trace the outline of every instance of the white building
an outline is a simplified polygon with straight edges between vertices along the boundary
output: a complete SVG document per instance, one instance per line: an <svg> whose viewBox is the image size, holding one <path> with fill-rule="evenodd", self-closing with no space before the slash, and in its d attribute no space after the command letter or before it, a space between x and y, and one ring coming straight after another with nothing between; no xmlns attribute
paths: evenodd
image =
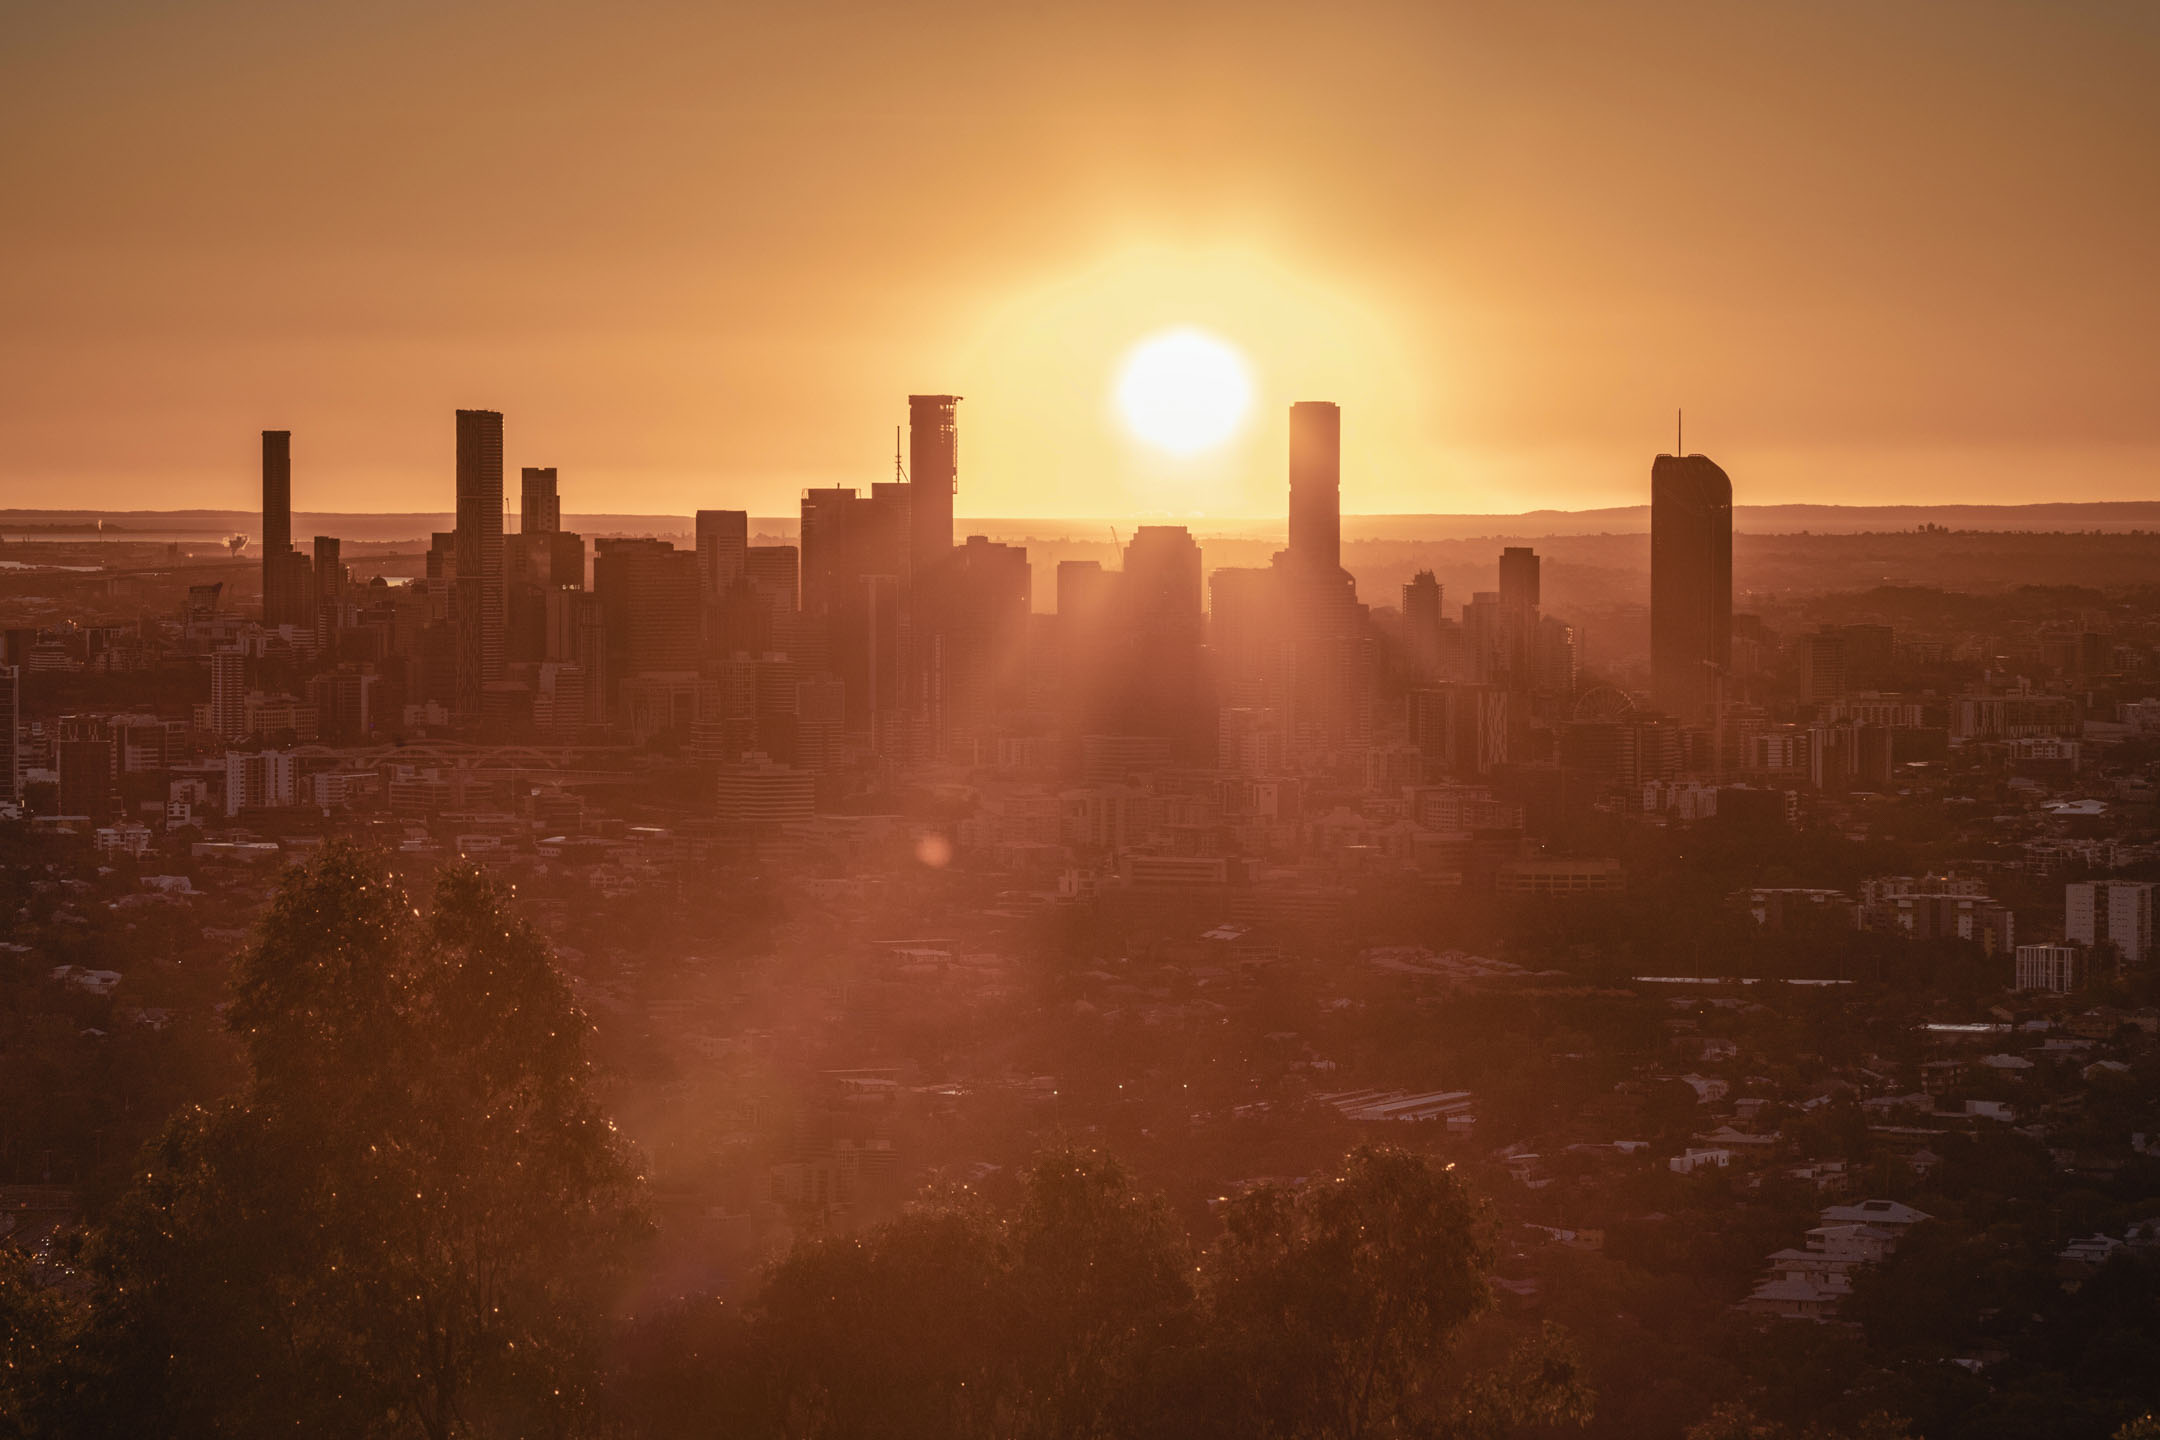
<svg viewBox="0 0 2160 1440"><path fill-rule="evenodd" d="M228 752L226 758L225 804L227 817L235 816L245 809L289 807L295 804L295 780L294 757L290 752L267 750L258 753Z"/></svg>
<svg viewBox="0 0 2160 1440"><path fill-rule="evenodd" d="M2067 944L2034 944L2017 946L2015 988L2019 990L2040 990L2065 993L2075 990L2082 981L2083 953L2078 946Z"/></svg>
<svg viewBox="0 0 2160 1440"><path fill-rule="evenodd" d="M776 763L761 752L750 752L742 764L721 767L717 783L717 816L723 824L744 827L767 827L811 819L815 806L815 779L810 773Z"/></svg>

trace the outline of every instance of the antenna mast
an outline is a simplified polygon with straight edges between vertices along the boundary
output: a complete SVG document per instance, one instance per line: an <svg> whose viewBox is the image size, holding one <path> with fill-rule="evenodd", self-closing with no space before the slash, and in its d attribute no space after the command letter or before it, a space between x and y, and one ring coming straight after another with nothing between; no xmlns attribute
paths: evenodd
<svg viewBox="0 0 2160 1440"><path fill-rule="evenodd" d="M902 426L895 426L895 473L896 481L904 483L909 482L909 478L903 467L902 460Z"/></svg>
<svg viewBox="0 0 2160 1440"><path fill-rule="evenodd" d="M1684 413L1682 409L1676 408L1676 456L1685 458L1684 442Z"/></svg>

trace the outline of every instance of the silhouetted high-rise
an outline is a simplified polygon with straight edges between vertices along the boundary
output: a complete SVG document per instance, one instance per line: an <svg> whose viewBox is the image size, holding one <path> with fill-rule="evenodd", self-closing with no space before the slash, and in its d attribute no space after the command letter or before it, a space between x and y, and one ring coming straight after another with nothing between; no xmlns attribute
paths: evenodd
<svg viewBox="0 0 2160 1440"><path fill-rule="evenodd" d="M1224 706L1254 708L1280 705L1286 638L1283 625L1284 590L1279 572L1273 569L1228 567L1217 567L1209 577L1208 639L1219 699Z"/></svg>
<svg viewBox="0 0 2160 1440"><path fill-rule="evenodd" d="M1524 691L1534 688L1536 680L1539 609L1541 592L1540 559L1533 548L1505 546L1499 560L1497 653L1499 667L1513 690Z"/></svg>
<svg viewBox="0 0 2160 1440"><path fill-rule="evenodd" d="M748 547L747 512L736 510L698 510L695 516L696 549L706 596L711 597L727 591L743 578Z"/></svg>
<svg viewBox="0 0 2160 1440"><path fill-rule="evenodd" d="M1331 573L1340 568L1340 410L1333 402L1294 402L1290 412L1289 475L1290 483L1288 551L1293 566Z"/></svg>
<svg viewBox="0 0 2160 1440"><path fill-rule="evenodd" d="M520 532L526 534L553 533L561 530L561 518L557 471L556 467L523 467L521 474Z"/></svg>
<svg viewBox="0 0 2160 1440"><path fill-rule="evenodd" d="M477 719L482 713L485 686L501 680L505 651L505 596L502 522L504 491L503 457L504 441L503 416L498 412L462 409L456 413L456 550L455 554L456 708L462 716Z"/></svg>
<svg viewBox="0 0 2160 1440"><path fill-rule="evenodd" d="M810 489L804 493L801 512L802 610L822 631L822 647L833 673L844 682L847 730L898 743L897 713L906 697L910 644L908 578L910 570L908 517L915 487L880 482L867 497L848 487ZM927 570L935 570L937 561L915 566L917 610Z"/></svg>
<svg viewBox="0 0 2160 1440"><path fill-rule="evenodd" d="M1499 601L1505 608L1536 610L1540 604L1540 558L1531 547L1504 547L1499 562Z"/></svg>
<svg viewBox="0 0 2160 1440"><path fill-rule="evenodd" d="M1431 570L1420 570L1400 590L1405 646L1414 669L1420 678L1429 682L1441 676L1444 589Z"/></svg>
<svg viewBox="0 0 2160 1440"><path fill-rule="evenodd" d="M947 599L942 626L934 633L931 746L946 759L982 763L995 754L995 726L1002 713L1020 709L1024 699L1032 583L1026 549L974 536L952 551L944 580Z"/></svg>
<svg viewBox="0 0 2160 1440"><path fill-rule="evenodd" d="M1203 662L1202 551L1185 526L1140 525L1124 550L1124 569L1118 578L1113 613L1106 734L1167 738L1174 758L1185 764L1201 763L1213 758L1214 720Z"/></svg>
<svg viewBox="0 0 2160 1440"><path fill-rule="evenodd" d="M910 395L909 400L910 505L911 547L914 573L921 576L947 555L953 546L954 496L957 490L957 434L955 407L960 397L952 395Z"/></svg>
<svg viewBox="0 0 2160 1440"><path fill-rule="evenodd" d="M1651 654L1653 696L1659 707L1688 722L1706 718L1714 705L1719 675L1730 663L1732 612L1732 485L1726 474L1705 456L1658 455L1652 471Z"/></svg>
<svg viewBox="0 0 2160 1440"><path fill-rule="evenodd" d="M1370 722L1367 611L1358 603L1354 580L1340 563L1340 410L1332 402L1297 402L1290 411L1288 548L1276 557L1283 584L1283 621L1287 653L1285 696L1286 729L1293 744L1341 754L1369 740Z"/></svg>
<svg viewBox="0 0 2160 1440"><path fill-rule="evenodd" d="M593 573L607 632L607 650L614 686L631 677L666 674L694 675L697 671L702 588L696 555L659 539L641 538L597 539Z"/></svg>
<svg viewBox="0 0 2160 1440"><path fill-rule="evenodd" d="M262 551L261 564L264 625L275 626L294 622L297 597L293 594L291 520L290 431L262 431Z"/></svg>

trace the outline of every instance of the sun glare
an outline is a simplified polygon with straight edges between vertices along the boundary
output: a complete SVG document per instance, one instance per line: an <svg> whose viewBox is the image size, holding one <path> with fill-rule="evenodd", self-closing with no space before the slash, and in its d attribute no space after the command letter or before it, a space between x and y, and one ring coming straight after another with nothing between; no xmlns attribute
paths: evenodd
<svg viewBox="0 0 2160 1440"><path fill-rule="evenodd" d="M1164 331L1141 342L1126 356L1116 384L1117 409L1129 430L1144 443L1176 455L1191 455L1218 447L1234 437L1250 412L1254 391L1244 358L1226 342L1204 331L1189 327Z"/></svg>

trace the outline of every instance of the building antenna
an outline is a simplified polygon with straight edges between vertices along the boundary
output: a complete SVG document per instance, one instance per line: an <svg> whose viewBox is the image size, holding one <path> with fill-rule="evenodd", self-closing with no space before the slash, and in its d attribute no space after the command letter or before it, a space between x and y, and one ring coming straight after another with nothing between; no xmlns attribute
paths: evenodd
<svg viewBox="0 0 2160 1440"><path fill-rule="evenodd" d="M896 481L904 483L910 482L902 464L902 427L895 425L895 471Z"/></svg>
<svg viewBox="0 0 2160 1440"><path fill-rule="evenodd" d="M1685 458L1684 442L1684 411L1676 407L1676 456Z"/></svg>

